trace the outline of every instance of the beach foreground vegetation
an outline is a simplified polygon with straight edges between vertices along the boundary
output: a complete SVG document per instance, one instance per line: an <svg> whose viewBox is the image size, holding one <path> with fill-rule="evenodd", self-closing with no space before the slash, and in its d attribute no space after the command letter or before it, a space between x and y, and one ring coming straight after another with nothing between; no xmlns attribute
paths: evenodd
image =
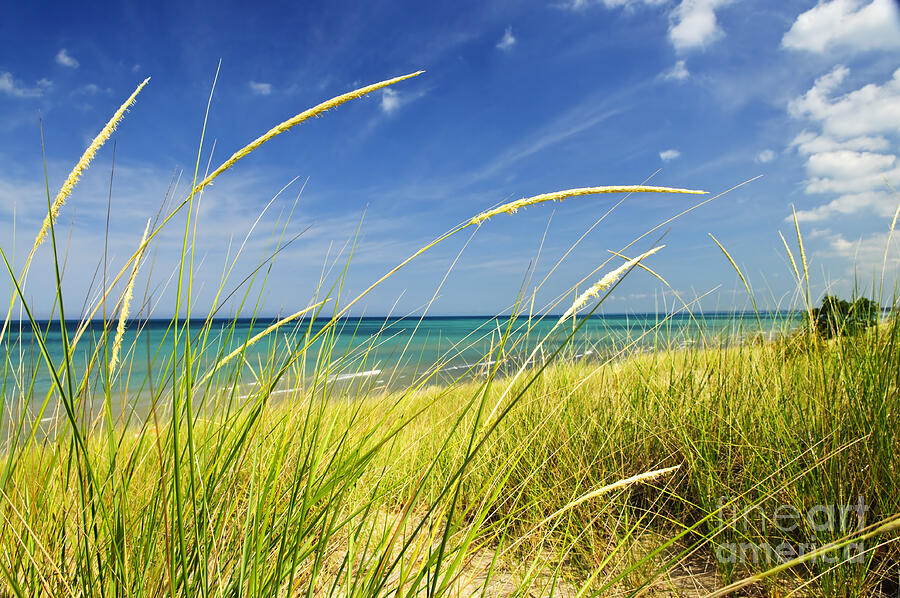
<svg viewBox="0 0 900 598"><path fill-rule="evenodd" d="M90 303L70 329L65 309L77 301L64 296L56 219L89 163L146 83L116 112L55 196L47 188L48 217L21 269L3 256L12 287L2 338L6 351L3 381L4 449L0 467L0 567L6 594L21 596L405 596L540 595L588 596L730 592L751 587L760 592L862 596L890 590L897 577L900 494L897 476L900 336L897 320L827 341L802 328L774 339L702 338L696 346L641 353L628 344L592 360L576 360L572 342L579 328L630 270L641 269L660 246L637 252L633 246L673 219L656 226L602 263L589 265L585 281L607 272L584 293L566 292L544 310L533 311L525 284L482 362L449 384L434 384L437 367L428 365L404 388L339 383L342 375L369 371L378 339L349 354L336 354L334 339L352 307L406 264L451 236L523 207L596 193L701 192L643 185L578 188L523 199L486 210L437 237L348 301L340 294L353 260L304 307L245 338L234 338L236 327L214 334L213 318L223 302L236 296L254 318L254 301L265 292L266 267L289 241L276 230L253 275L240 281L223 280L199 332L192 328L195 209L204 189L249 153L307 119L418 73L344 93L271 129L205 175L201 174L202 140L189 192L148 224L133 253ZM131 314L136 279L163 227L184 224L167 345L147 349L147 375L132 378L139 351L123 342L128 325L141 325ZM24 288L33 256L43 241L52 255L56 281L55 320L44 325L33 317ZM564 312L552 330L566 333L526 347L519 344L520 326ZM15 358L13 333L28 328L40 359L32 370ZM806 256L796 280L809 297ZM84 364L73 359L79 342L91 346ZM47 350L52 334L61 336L62 356ZM249 348L263 347L267 359L249 363ZM101 317L99 333L87 323Z"/></svg>

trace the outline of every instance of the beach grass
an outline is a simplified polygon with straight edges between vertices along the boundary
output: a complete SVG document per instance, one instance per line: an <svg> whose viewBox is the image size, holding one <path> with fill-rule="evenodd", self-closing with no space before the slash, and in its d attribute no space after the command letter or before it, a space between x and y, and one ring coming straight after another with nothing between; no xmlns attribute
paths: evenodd
<svg viewBox="0 0 900 598"><path fill-rule="evenodd" d="M254 140L205 176L200 173L201 142L190 190L152 222L73 332L61 323L73 298L64 296L55 219L86 167L134 99L132 95L104 129L56 197L47 189L48 217L34 244L49 246L56 280L55 319L46 325L34 318L24 288L32 256L18 272L3 254L12 289L2 340L7 350L2 381L5 438L0 466L0 570L4 594L19 596L252 596L693 595L751 588L758 593L859 596L888 592L900 573L897 412L900 405L900 329L896 317L855 336L825 341L788 324L772 339L708 338L689 348L671 347L661 317L658 350L641 354L625 344L593 360L574 359L573 338L619 281L659 249L618 251L606 263L586 265L587 277L606 272L586 293L565 292L543 310L534 311L526 285L493 337L482 366L440 385L430 363L407 385L340 384L340 376L368 371L377 355L377 339L341 354L335 340L351 309L408 263L465 228L489 226L489 218L548 201L607 192L694 192L690 190L642 186L576 188L517 200L464 220L391 268L355 298L341 295L353 259L292 314L240 339L236 325L214 332L213 315L234 296L253 319L265 290L266 267L290 241L277 229L249 278L232 282L226 273L198 331L185 318L193 315L195 204L209 184L262 144L313 116L418 73L345 93L297 115ZM161 345L147 348L147 375L134 375L138 347L122 345L137 272L176 214L185 214L179 263L164 268L176 272L173 315ZM521 329L561 311L562 341L549 335L535 346L521 346ZM41 362L30 370L14 359L12 329L30 328ZM805 313L811 310L806 252L797 226L802 273L791 256ZM73 363L74 345L91 343L86 365ZM51 334L62 335L63 355L56 358L47 348ZM251 365L245 358L251 345L267 357ZM50 379L49 391L36 391L38 379ZM732 255L719 246L747 284ZM99 333L87 325L100 314ZM517 365L510 356L532 356Z"/></svg>

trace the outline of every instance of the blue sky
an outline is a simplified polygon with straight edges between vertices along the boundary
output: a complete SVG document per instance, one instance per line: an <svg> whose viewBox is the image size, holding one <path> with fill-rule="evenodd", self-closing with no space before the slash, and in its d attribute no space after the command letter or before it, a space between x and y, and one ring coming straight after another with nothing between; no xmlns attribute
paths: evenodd
<svg viewBox="0 0 900 598"><path fill-rule="evenodd" d="M501 202L560 189L598 185L651 183L719 192L764 175L668 225L626 252L630 256L647 249L662 233L667 247L647 261L671 286L635 270L604 307L607 312L656 310L699 297L704 310L749 307L743 286L708 234L722 242L749 278L761 307L794 306L797 286L779 231L796 247L790 206L796 207L806 244L815 296L827 289L846 294L856 272L863 286L880 276L892 217L900 199L884 182L900 186L900 20L894 0L763 1L693 0L560 0L545 2L360 2L154 3L13 3L0 24L0 245L20 266L46 211L39 115L42 121L51 196L111 114L145 76L153 77L60 214L58 237L68 256L64 286L70 314L81 310L102 255L115 140L108 267L117 269L136 246L147 220L156 214L175 176L175 196L183 197L195 162L207 99L221 58L202 161L214 166L269 127L325 99L366 84L424 68L425 74L339 108L280 136L218 179L201 200L197 236L196 305L209 305L227 261L244 245L230 277L236 283L264 256L273 231L304 235L279 255L262 293L264 313L291 312L309 302L325 267L331 281L347 256L346 243L360 233L343 296L350 298L425 243L457 223ZM516 297L530 263L537 262L532 288L618 198L598 196L539 206L486 222L474 235L460 234L426 254L365 300L355 314L410 313L429 303L453 264L430 309L432 315L504 312ZM694 197L635 195L621 204L583 239L536 295L538 308L576 284L635 238L696 202ZM176 224L143 268L138 289L161 317L172 312L172 261L181 243ZM28 280L27 292L39 315L50 311L49 246L42 247ZM887 283L893 286L900 260L896 239L887 255ZM284 220L303 186L289 223ZM622 263L615 257L601 272Z"/></svg>

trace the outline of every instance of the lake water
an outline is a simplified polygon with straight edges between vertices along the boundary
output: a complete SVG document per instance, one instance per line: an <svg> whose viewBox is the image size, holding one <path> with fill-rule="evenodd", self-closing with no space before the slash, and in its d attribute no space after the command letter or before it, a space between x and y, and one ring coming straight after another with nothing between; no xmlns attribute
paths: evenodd
<svg viewBox="0 0 900 598"><path fill-rule="evenodd" d="M768 335L786 332L801 321L797 314L781 313L754 313L600 315L576 320L580 326L574 334L572 320L557 326L558 318L549 316L541 320L503 317L349 318L339 322L304 350L300 350L327 324L326 318L287 324L245 350L243 362L237 357L228 364L242 367L240 388L250 389L255 378L262 377L267 364L289 364L283 385L305 378L332 383L364 383L371 387L403 387L431 371L436 372L432 380L439 383L482 374L501 353L509 368L531 358L543 360L565 343L564 357L603 359L615 354L707 343L734 342L760 332ZM173 353L177 336L171 320L130 321L122 345L122 370L110 387L110 396L145 397L171 383L172 363L184 354L185 332L191 341L191 351L202 356L194 361L195 379L201 379L220 359L272 324L273 320L219 319L206 327L204 321L179 322L179 350ZM27 404L34 411L49 397L52 406L56 392L54 379L28 323L14 323L4 340L5 366L3 393L6 406ZM72 354L73 387L87 380L85 395L95 402L106 395L104 376L97 373L105 351L110 351L115 331L114 322L105 342L102 321L89 324ZM57 371L63 371L63 341L59 323L42 322L45 347ZM211 384L229 385L222 376L234 371L225 366ZM71 342L78 325L72 321L65 326ZM505 336L502 353L497 347Z"/></svg>

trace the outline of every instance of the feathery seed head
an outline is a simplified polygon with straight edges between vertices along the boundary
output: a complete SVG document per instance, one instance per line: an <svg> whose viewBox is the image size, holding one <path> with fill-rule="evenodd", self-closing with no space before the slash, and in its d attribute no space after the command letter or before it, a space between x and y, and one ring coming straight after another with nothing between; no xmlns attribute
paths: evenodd
<svg viewBox="0 0 900 598"><path fill-rule="evenodd" d="M138 253L132 265L132 269L128 281L122 300L116 334L114 341L110 362L110 371L112 372L117 364L121 345L125 330L125 326L129 313L137 271L144 252L147 246L147 240L150 224L149 218L138 249Z"/></svg>
<svg viewBox="0 0 900 598"><path fill-rule="evenodd" d="M417 76L425 72L421 70L416 72L372 84L332 98L314 107L304 111L277 125L235 153L215 170L202 180L192 191L192 195L197 193L207 186L218 176L248 154L276 136L285 132L304 121L321 114L344 103L361 97L380 89L407 79Z"/></svg>
<svg viewBox="0 0 900 598"><path fill-rule="evenodd" d="M573 315L592 297L598 296L602 292L614 284L628 269L637 264L642 260L662 249L666 245L661 245L625 262L624 264L603 276L600 280L577 298L573 304L560 319L560 323Z"/></svg>
<svg viewBox="0 0 900 598"><path fill-rule="evenodd" d="M109 139L127 110L135 101L138 94L149 81L149 76L136 89L132 94L120 107L84 152L76 165L69 174L53 202L48 213L36 238L28 260L29 264L36 249L44 239L50 227L51 222L55 222L60 210L101 146Z"/></svg>
<svg viewBox="0 0 900 598"><path fill-rule="evenodd" d="M560 201L569 197L608 193L634 193L638 192L661 193L706 194L705 191L653 186L635 185L627 185L623 186L609 186L578 188L539 195L514 201L484 212L474 217L469 221L468 225L480 223L502 213L515 213L518 209L528 206L549 201Z"/></svg>
<svg viewBox="0 0 900 598"><path fill-rule="evenodd" d="M257 334L241 345L217 362L215 366L203 376L199 383L202 385L213 375L229 362L236 357L243 354L249 347L268 335L286 324L299 318L303 315L319 307L329 300L325 300L313 304L273 323L261 332Z"/></svg>

